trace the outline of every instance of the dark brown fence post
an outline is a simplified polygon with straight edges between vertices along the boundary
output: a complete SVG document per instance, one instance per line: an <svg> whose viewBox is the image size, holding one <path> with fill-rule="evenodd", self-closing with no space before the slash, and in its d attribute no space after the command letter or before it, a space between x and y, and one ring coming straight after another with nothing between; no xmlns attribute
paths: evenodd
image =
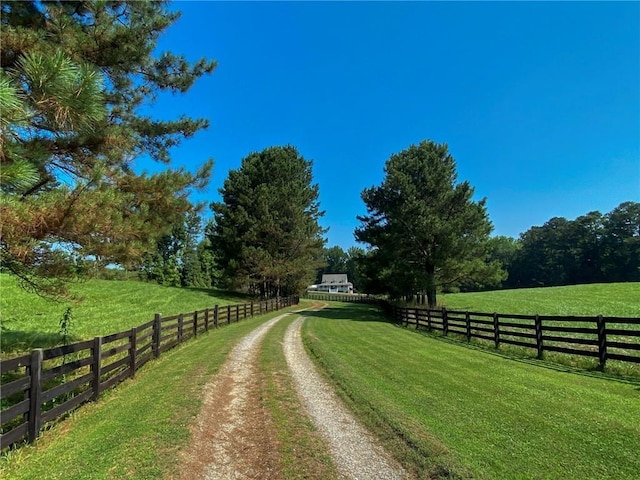
<svg viewBox="0 0 640 480"><path fill-rule="evenodd" d="M250 312L252 318L254 315L254 303L252 300L250 306Z"/></svg>
<svg viewBox="0 0 640 480"><path fill-rule="evenodd" d="M537 313L534 318L535 330L536 339L537 355L538 360L543 358L543 349L542 326L542 322Z"/></svg>
<svg viewBox="0 0 640 480"><path fill-rule="evenodd" d="M93 376L92 383L93 395L92 400L97 401L100 394L101 372L101 364L102 342L102 337L95 337L93 346L92 353L93 354L91 372L92 370Z"/></svg>
<svg viewBox="0 0 640 480"><path fill-rule="evenodd" d="M195 338L197 336L198 320L198 311L194 311L193 316L193 332Z"/></svg>
<svg viewBox="0 0 640 480"><path fill-rule="evenodd" d="M236 317L236 322L240 321L239 320L239 305L236 305L236 309L235 307L236 313L235 312Z"/></svg>
<svg viewBox="0 0 640 480"><path fill-rule="evenodd" d="M29 443L34 442L39 435L41 423L41 399L42 387L41 382L43 355L43 349L34 349L31 354L31 362L29 368L30 379L29 400L28 429L28 439Z"/></svg>
<svg viewBox="0 0 640 480"><path fill-rule="evenodd" d="M220 306L216 305L214 307L214 327L217 328L218 328L219 313L219 307Z"/></svg>
<svg viewBox="0 0 640 480"><path fill-rule="evenodd" d="M227 324L231 324L231 307L229 304L227 307Z"/></svg>
<svg viewBox="0 0 640 480"><path fill-rule="evenodd" d="M415 327L416 330L418 330L419 326L419 321L418 308L414 308Z"/></svg>
<svg viewBox="0 0 640 480"><path fill-rule="evenodd" d="M448 322L448 314L446 308L443 307L442 310L443 331L444 336L448 335L448 327L449 329Z"/></svg>
<svg viewBox="0 0 640 480"><path fill-rule="evenodd" d="M130 378L134 378L136 369L137 349L137 327L133 327L130 334L130 366L129 364L130 372Z"/></svg>
<svg viewBox="0 0 640 480"><path fill-rule="evenodd" d="M606 329L606 323L604 318L602 315L598 315L597 320L598 347L599 349L599 369L604 370L607 358L607 352Z"/></svg>
<svg viewBox="0 0 640 480"><path fill-rule="evenodd" d="M468 311L466 311L465 314L466 331L467 341L470 342L471 340L471 328L470 315Z"/></svg>
<svg viewBox="0 0 640 480"><path fill-rule="evenodd" d="M247 305L245 302L243 305L243 319L246 319L247 317Z"/></svg>
<svg viewBox="0 0 640 480"><path fill-rule="evenodd" d="M427 330L430 332L432 328L431 319L431 311L428 307L427 312Z"/></svg>
<svg viewBox="0 0 640 480"><path fill-rule="evenodd" d="M182 343L183 339L183 314L179 314L178 318L177 331L177 339L178 343Z"/></svg>
<svg viewBox="0 0 640 480"><path fill-rule="evenodd" d="M209 313L210 309L208 308L205 309L205 313L204 322L205 332L208 332L209 326Z"/></svg>
<svg viewBox="0 0 640 480"><path fill-rule="evenodd" d="M499 348L500 342L499 320L498 314L494 312L493 316L494 330L494 337L495 349Z"/></svg>
<svg viewBox="0 0 640 480"><path fill-rule="evenodd" d="M158 358L160 354L161 325L161 318L162 318L160 313L156 313L154 317L154 327L153 334L152 347L153 353L155 358Z"/></svg>

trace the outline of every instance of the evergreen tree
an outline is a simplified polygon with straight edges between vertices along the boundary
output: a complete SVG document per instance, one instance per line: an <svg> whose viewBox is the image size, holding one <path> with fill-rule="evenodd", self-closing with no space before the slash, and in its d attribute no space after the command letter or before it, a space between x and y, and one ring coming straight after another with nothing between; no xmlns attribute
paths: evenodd
<svg viewBox="0 0 640 480"><path fill-rule="evenodd" d="M211 161L205 162L195 175L179 168L151 175L133 173L133 161L142 154L161 162L170 162L170 148L208 125L206 120L181 117L176 120L155 120L141 113L141 109L152 104L159 92L185 93L197 78L212 71L216 64L202 59L191 66L184 57L168 52L154 56L157 39L180 15L166 10L166 2L97 1L3 2L1 6L2 46L0 53L0 107L2 111L0 126L0 214L2 266L40 293L61 293L56 281L69 272L65 262L60 262L52 245L65 247L81 257L91 257L103 264L136 265L146 251L151 251L159 236L169 233L175 220L195 207L186 199L190 189L204 187L210 175Z"/></svg>
<svg viewBox="0 0 640 480"><path fill-rule="evenodd" d="M424 140L418 145L391 156L385 166L385 178L380 186L366 189L361 193L369 215L358 217L362 224L355 232L357 241L369 244L373 250L373 258L387 291L395 296L426 292L430 306L436 306L436 290L437 286L456 285L473 279L504 276L498 264L486 262L486 244L492 227L487 215L484 199L477 202L472 201L473 189L468 182L456 183L457 177L455 162L446 145Z"/></svg>
<svg viewBox="0 0 640 480"><path fill-rule="evenodd" d="M363 289L365 281L364 272L362 266L363 261L366 255L365 250L360 247L354 247L349 248L347 251L348 258L346 264L346 270L349 281L353 283L354 290L359 292Z"/></svg>
<svg viewBox="0 0 640 480"><path fill-rule="evenodd" d="M601 261L603 270L604 281L640 281L640 203L628 201L622 203L603 217L603 236L601 251L602 257Z"/></svg>
<svg viewBox="0 0 640 480"><path fill-rule="evenodd" d="M233 288L250 290L266 297L299 292L313 281L323 243L323 230L317 222L323 214L319 209L317 185L312 184L312 163L303 158L293 146L268 148L258 153L253 153L243 159L240 169L231 171L221 190L222 202L213 203L211 207L214 212L214 223L209 237L218 265Z"/></svg>

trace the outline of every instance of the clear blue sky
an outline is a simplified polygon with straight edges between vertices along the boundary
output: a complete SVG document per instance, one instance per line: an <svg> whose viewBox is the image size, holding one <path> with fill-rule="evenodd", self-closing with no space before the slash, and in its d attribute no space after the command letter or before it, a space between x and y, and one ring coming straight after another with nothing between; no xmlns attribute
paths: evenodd
<svg viewBox="0 0 640 480"><path fill-rule="evenodd" d="M194 168L208 157L215 160L214 177L207 191L193 200L215 201L229 169L236 169L247 154L274 145L294 144L305 158L313 160L315 181L320 185L320 203L326 214L321 223L328 228L328 245L353 246L357 215L365 213L360 191L382 181L384 164L389 156L425 139L447 143L457 163L459 180L467 180L476 188L476 199L487 197L488 213L494 225L494 235L515 236L558 215L572 219L595 209L605 214L623 201L640 201L640 3L472 2L399 3L287 2L177 2L170 7L182 11L182 18L160 39L159 49L186 54L191 61L204 56L220 63L213 75L200 79L186 96L161 96L152 114L164 119L184 114L208 118L212 126L172 151L176 164Z"/></svg>

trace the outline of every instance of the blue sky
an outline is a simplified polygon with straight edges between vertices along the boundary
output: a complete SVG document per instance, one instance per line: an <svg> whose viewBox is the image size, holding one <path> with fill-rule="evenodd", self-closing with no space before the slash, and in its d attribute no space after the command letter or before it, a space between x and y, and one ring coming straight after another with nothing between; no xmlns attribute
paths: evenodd
<svg viewBox="0 0 640 480"><path fill-rule="evenodd" d="M353 231L358 224L356 216L366 213L360 191L382 181L384 164L389 156L425 139L447 143L457 163L459 181L467 180L475 187L477 200L485 196L495 235L515 236L558 215L571 219L594 210L606 213L623 201L640 201L640 3L550 2L391 2L177 2L170 6L183 14L161 39L158 48L184 54L192 61L204 57L219 61L215 74L200 79L187 95L161 96L151 112L159 118L173 118L182 114L208 118L212 126L173 150L174 164L195 170L207 157L215 160L214 177L207 191L193 196L196 201L216 201L229 169L237 169L247 154L274 145L294 144L305 158L313 160L315 181L320 185L320 199L329 246L339 245L346 249L354 244ZM159 168L143 163L143 169Z"/></svg>

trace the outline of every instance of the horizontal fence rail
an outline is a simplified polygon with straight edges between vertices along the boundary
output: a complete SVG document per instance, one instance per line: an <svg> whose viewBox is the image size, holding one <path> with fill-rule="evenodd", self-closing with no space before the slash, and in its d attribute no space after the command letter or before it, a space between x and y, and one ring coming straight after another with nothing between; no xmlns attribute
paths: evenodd
<svg viewBox="0 0 640 480"><path fill-rule="evenodd" d="M85 402L98 399L101 393L127 378L133 378L138 370L150 360L181 343L210 330L251 317L298 304L298 297L292 296L235 305L220 306L164 317L156 313L153 320L126 331L58 347L34 350L29 354L9 359L0 360L0 369L2 380L0 385L1 419L0 446L2 450L24 440L31 443L38 437L43 426L64 416Z"/></svg>
<svg viewBox="0 0 640 480"><path fill-rule="evenodd" d="M513 345L532 349L536 351L538 358L542 358L544 352L555 352L574 355L592 357L598 360L599 368L604 368L608 360L614 360L635 363L640 363L640 318L597 316L565 316L527 315L473 312L442 309L431 309L424 307L403 307L381 299L364 295L319 294L307 292L305 298L317 300L368 303L380 305L398 324L419 329L442 332L443 335L455 334L466 337L467 340L478 339L490 342L498 349L501 345Z"/></svg>

